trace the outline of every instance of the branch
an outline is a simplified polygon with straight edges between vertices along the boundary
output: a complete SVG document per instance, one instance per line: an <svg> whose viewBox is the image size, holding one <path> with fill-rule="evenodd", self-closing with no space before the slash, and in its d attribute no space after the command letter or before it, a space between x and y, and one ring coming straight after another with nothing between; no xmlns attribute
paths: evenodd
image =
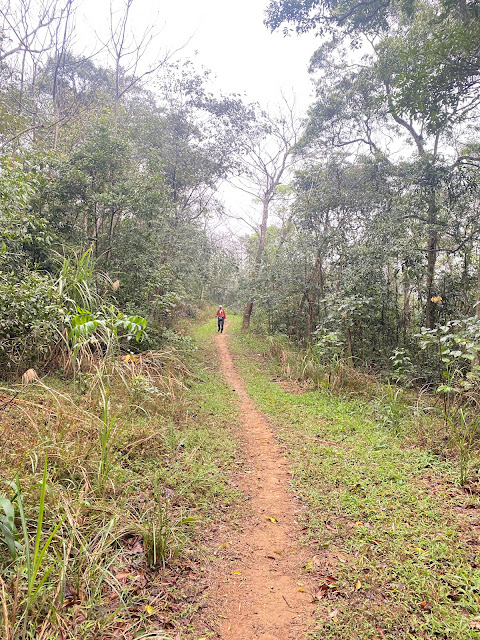
<svg viewBox="0 0 480 640"><path fill-rule="evenodd" d="M12 55L20 51L30 51L33 53L40 53L49 49L51 47L45 47L38 51L34 51L29 49L28 41L32 38L42 29L47 27L56 20L60 19L65 7L61 11L60 16L53 13L49 18L48 16L50 7L47 6L36 27L26 33L23 37L19 35L9 19L5 10L0 9L0 16L1 14L19 41L19 45L1 54L0 55L0 62Z"/></svg>
<svg viewBox="0 0 480 640"><path fill-rule="evenodd" d="M388 106L389 106L389 111L393 118L397 123L408 131L414 140L416 144L418 152L421 156L425 151L422 136L418 134L415 130L412 125L405 120L396 113L391 96L391 91L389 83L385 82L385 86L386 90Z"/></svg>

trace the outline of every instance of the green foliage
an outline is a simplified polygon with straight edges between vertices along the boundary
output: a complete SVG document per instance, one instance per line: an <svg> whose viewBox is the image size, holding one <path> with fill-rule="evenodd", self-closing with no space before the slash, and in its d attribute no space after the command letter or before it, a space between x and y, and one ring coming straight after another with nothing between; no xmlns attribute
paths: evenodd
<svg viewBox="0 0 480 640"><path fill-rule="evenodd" d="M96 273L95 264L92 255L92 249L90 248L82 255L64 256L57 276L57 284L58 294L66 299L66 302L74 308L79 307L91 311L100 304L100 297L92 288L95 282L95 278L102 274Z"/></svg>
<svg viewBox="0 0 480 640"><path fill-rule="evenodd" d="M395 349L393 354L390 358L394 372L394 378L396 382L408 385L413 376L413 363L406 349Z"/></svg>
<svg viewBox="0 0 480 640"><path fill-rule="evenodd" d="M147 320L141 316L135 315L127 316L120 312L113 306L103 307L94 312L77 307L77 315L65 316L65 324L67 328L68 341L67 346L71 351L74 373L80 372L83 365L93 366L96 354L102 356L101 366L98 370L100 383L103 384L103 375L106 369L111 369L115 359L120 353L122 343L126 345L133 339L139 344L143 341L146 334Z"/></svg>
<svg viewBox="0 0 480 640"><path fill-rule="evenodd" d="M138 529L143 539L146 557L149 566L154 568L161 567L165 568L166 564L173 561L181 552L187 540L187 527L199 522L197 517L174 514L169 503L167 492L162 490L157 486L154 491L154 501L149 511L139 514Z"/></svg>
<svg viewBox="0 0 480 640"><path fill-rule="evenodd" d="M344 380L345 368L348 366L346 360L347 354L345 340L345 336L338 331L329 331L325 329L319 328L312 334L312 345L307 350L303 360L304 360L302 375L307 379L313 380L317 386L321 385L334 393L338 393L342 388Z"/></svg>
<svg viewBox="0 0 480 640"><path fill-rule="evenodd" d="M442 370L442 382L435 391L442 399L445 420L458 451L459 461L459 480L461 485L467 483L473 454L478 449L477 436L480 423L477 416L477 409L480 396L480 367L478 363L478 355L480 351L480 324L478 318L470 318L463 321L453 321L431 330L422 329L420 344L423 350L434 348L438 350L438 360Z"/></svg>
<svg viewBox="0 0 480 640"><path fill-rule="evenodd" d="M452 436L458 450L459 462L459 479L460 485L464 486L468 481L472 458L474 451L478 451L477 436L480 425L480 421L476 415L459 408L456 412L451 412L446 417L451 430Z"/></svg>
<svg viewBox="0 0 480 640"><path fill-rule="evenodd" d="M28 161L24 163L9 156L0 157L0 225L1 233L0 256L0 269L4 271L24 269L26 261L33 262L52 244L51 231L46 220L32 211L30 206L32 197L40 184Z"/></svg>
<svg viewBox="0 0 480 640"><path fill-rule="evenodd" d="M58 294L54 281L50 276L33 271L0 273L0 358L5 374L16 372L22 368L40 365L46 361L52 348L60 338L60 332L66 312L62 298Z"/></svg>
<svg viewBox="0 0 480 640"><path fill-rule="evenodd" d="M15 523L15 507L13 502L4 496L5 497L0 497L0 507L4 513L0 515L0 533L2 534L3 540L7 546L12 560L16 560L18 551L21 547L18 541L18 532Z"/></svg>
<svg viewBox="0 0 480 640"><path fill-rule="evenodd" d="M440 325L434 329L423 328L418 336L422 350L427 351L432 349L436 351L439 368L438 377L442 377L444 384L439 390L440 392L461 394L473 391L480 380L480 368L476 362L480 351L480 321L474 317L461 320L452 320L444 325Z"/></svg>

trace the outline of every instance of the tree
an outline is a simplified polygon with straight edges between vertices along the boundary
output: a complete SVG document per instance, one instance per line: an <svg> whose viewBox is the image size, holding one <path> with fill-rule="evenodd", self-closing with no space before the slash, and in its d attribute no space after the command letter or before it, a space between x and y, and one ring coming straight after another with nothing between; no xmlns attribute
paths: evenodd
<svg viewBox="0 0 480 640"><path fill-rule="evenodd" d="M295 112L295 104L290 105L284 98L282 107L277 114L260 113L258 124L253 136L245 141L242 173L234 182L236 187L256 200L261 205L261 219L258 228L258 242L253 256L251 278L254 283L260 269L265 246L268 222L272 205L278 195L278 189L297 160L294 151L299 138L301 127ZM247 302L243 318L243 330L248 329L254 305L254 297Z"/></svg>

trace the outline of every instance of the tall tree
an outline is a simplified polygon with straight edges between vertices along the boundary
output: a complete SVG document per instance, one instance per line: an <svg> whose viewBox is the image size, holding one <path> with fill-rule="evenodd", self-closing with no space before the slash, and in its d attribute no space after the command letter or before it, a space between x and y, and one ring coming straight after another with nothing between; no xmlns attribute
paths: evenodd
<svg viewBox="0 0 480 640"><path fill-rule="evenodd" d="M268 223L271 207L278 195L278 189L289 176L290 171L298 160L294 153L296 145L300 136L301 126L295 111L295 104L290 104L285 98L277 114L270 114L264 111L259 115L258 124L253 133L252 137L245 141L242 173L234 182L236 187L253 198L260 204L261 210L260 222L258 226L258 241L252 261L251 276L253 296L247 302L243 317L243 330L248 329L254 305L255 280L260 269L265 246Z"/></svg>

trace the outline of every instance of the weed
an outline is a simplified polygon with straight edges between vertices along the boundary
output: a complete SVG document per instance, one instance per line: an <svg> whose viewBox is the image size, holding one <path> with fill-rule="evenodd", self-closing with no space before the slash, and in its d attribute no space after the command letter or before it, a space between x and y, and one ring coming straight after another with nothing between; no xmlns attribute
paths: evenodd
<svg viewBox="0 0 480 640"><path fill-rule="evenodd" d="M198 521L198 518L174 513L169 502L168 492L160 489L157 485L153 493L153 502L148 510L139 514L137 527L139 532L142 536L146 558L150 567L165 566L180 554L187 540L186 531L186 526Z"/></svg>
<svg viewBox="0 0 480 640"><path fill-rule="evenodd" d="M405 404L400 400L402 388L395 388L388 380L386 385L379 385L378 405L383 427L387 428L392 434L397 435L400 433L403 420L405 416Z"/></svg>
<svg viewBox="0 0 480 640"><path fill-rule="evenodd" d="M23 545L15 544L12 558L17 564L17 576L14 586L14 605L11 615L4 614L6 629L11 628L11 632L7 632L6 640L27 637L29 621L29 614L34 605L36 600L42 601L43 597L42 590L53 568L53 564L45 567L48 552L58 531L62 525L62 521L58 522L51 532L46 541L42 544L42 540L47 484L47 458L45 458L43 474L40 486L40 494L38 504L38 512L35 535L32 540L28 528L28 522L25 510L23 492L18 479L11 484L15 494L10 504L16 503L21 524L22 538ZM2 593L3 601L6 605L5 593ZM12 535L14 530L11 528Z"/></svg>
<svg viewBox="0 0 480 640"><path fill-rule="evenodd" d="M476 416L471 416L461 408L454 413L446 414L446 419L451 429L453 439L458 450L459 460L459 483L463 486L467 483L474 449L478 447L476 440L476 436L480 426L480 419Z"/></svg>
<svg viewBox="0 0 480 640"><path fill-rule="evenodd" d="M108 479L114 463L113 456L114 440L117 430L116 414L110 417L108 391L101 389L102 409L102 415L99 432L100 438L100 458L97 477L100 491L103 492L105 488L105 484Z"/></svg>
<svg viewBox="0 0 480 640"><path fill-rule="evenodd" d="M5 497L0 497L0 507L3 511L4 515L0 514L0 532L6 545L7 545L12 560L16 560L18 548L22 549L18 542L18 532L15 523L15 510L14 503L4 496Z"/></svg>

